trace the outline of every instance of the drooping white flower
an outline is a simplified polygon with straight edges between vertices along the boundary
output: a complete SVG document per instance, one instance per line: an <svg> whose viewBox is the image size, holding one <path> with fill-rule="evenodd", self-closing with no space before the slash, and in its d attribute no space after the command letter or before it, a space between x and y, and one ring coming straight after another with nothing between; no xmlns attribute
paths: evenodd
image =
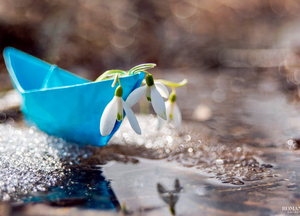
<svg viewBox="0 0 300 216"><path fill-rule="evenodd" d="M176 95L175 93L171 93L169 100L165 102L167 118L167 121L163 120L162 118L158 117L158 124L157 128L160 129L161 129L166 122L170 122L175 127L173 128L178 128L180 126L182 119L181 113L179 108L176 102Z"/></svg>
<svg viewBox="0 0 300 216"><path fill-rule="evenodd" d="M116 89L114 97L106 107L102 115L100 123L100 132L102 136L106 136L110 134L112 131L115 125L116 121L122 121L123 119L123 110L124 110L126 114L130 124L133 129L137 134L141 134L141 130L137 120L133 112L128 104L122 99L123 91L121 86L120 86Z"/></svg>
<svg viewBox="0 0 300 216"><path fill-rule="evenodd" d="M148 74L146 77L146 85L138 88L133 91L128 97L126 101L130 107L131 107L137 103L145 91L146 93L146 97L148 101L152 103L153 108L157 115L166 120L167 118L166 113L166 109L164 101L162 97L168 98L169 97L169 93L167 88L162 84L158 82L154 82L152 75Z"/></svg>

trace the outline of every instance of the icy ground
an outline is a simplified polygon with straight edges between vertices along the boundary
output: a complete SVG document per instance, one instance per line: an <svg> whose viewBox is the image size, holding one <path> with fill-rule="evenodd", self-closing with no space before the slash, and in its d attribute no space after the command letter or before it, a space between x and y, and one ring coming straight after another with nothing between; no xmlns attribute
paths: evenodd
<svg viewBox="0 0 300 216"><path fill-rule="evenodd" d="M142 129L142 135L137 135L131 128L126 118L120 129L111 140L107 146L103 147L86 146L82 147L76 144L68 143L62 139L49 136L33 127L16 127L6 124L0 124L0 200L18 200L24 196L34 196L35 192L45 191L52 186L59 185L61 181L67 181L68 176L72 175L72 168L76 167L102 165L112 160L123 162L139 163L139 158L154 159L161 159L162 164L171 161L175 161L181 166L188 168L193 167L212 174L223 183L228 183L237 185L244 184L244 181L252 181L274 176L271 166L260 161L258 154L246 146L230 143L220 143L214 140L214 131L206 127L200 127L190 122L186 125L184 122L180 130L175 130L168 126L159 131L156 130L156 118L151 115L137 115Z"/></svg>
<svg viewBox="0 0 300 216"><path fill-rule="evenodd" d="M40 131L37 131L35 127L26 127L18 128L5 124L0 124L0 200L18 200L20 196L25 195L33 194L38 191L46 191L48 187L56 185L61 180L68 171L68 167L71 165L80 163L80 158L87 158L91 153L84 148L80 149L78 145L74 144L67 144L64 140L50 136Z"/></svg>

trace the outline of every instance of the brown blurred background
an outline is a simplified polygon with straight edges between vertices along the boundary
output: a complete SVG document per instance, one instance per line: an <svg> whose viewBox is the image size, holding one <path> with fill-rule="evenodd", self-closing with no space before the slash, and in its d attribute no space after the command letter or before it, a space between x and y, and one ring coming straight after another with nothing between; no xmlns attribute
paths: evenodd
<svg viewBox="0 0 300 216"><path fill-rule="evenodd" d="M286 66L298 75L298 48L300 44L300 1L294 0L178 0L163 1L159 0L112 0L108 1L94 0L0 0L0 46L1 52L5 46L12 46L87 78L94 79L106 70L115 68L128 69L140 63L151 62L159 64L157 70L179 68L185 69L194 68L201 70L217 66L228 67L245 67L260 68ZM0 62L0 89L10 84L2 56ZM298 83L300 72L299 76L295 76L291 79Z"/></svg>

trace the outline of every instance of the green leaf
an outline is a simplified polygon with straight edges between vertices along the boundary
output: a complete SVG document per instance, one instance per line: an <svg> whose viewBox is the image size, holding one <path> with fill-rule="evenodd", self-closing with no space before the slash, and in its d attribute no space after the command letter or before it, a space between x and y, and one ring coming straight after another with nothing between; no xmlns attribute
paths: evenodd
<svg viewBox="0 0 300 216"><path fill-rule="evenodd" d="M101 81L103 80L112 78L115 74L126 75L126 71L122 70L118 70L114 69L115 70L108 70L106 71L95 80L95 82Z"/></svg>
<svg viewBox="0 0 300 216"><path fill-rule="evenodd" d="M158 79L154 81L159 82L167 86L174 87L181 87L187 84L188 80L186 79L185 79L178 83L171 82L166 80L160 79Z"/></svg>
<svg viewBox="0 0 300 216"><path fill-rule="evenodd" d="M143 63L145 64L141 64L136 66L129 70L129 74L131 75L136 73L138 72L142 72L140 71L146 72L144 71L155 67L157 65L153 63Z"/></svg>

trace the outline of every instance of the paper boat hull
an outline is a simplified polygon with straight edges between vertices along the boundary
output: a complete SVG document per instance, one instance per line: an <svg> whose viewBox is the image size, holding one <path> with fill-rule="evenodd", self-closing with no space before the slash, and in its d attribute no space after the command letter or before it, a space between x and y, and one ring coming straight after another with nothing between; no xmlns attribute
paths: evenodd
<svg viewBox="0 0 300 216"><path fill-rule="evenodd" d="M69 141L84 144L90 144L98 146L106 145L107 143L120 126L120 122L117 122L112 132L108 136L102 137L100 134L100 119L105 108L114 96L115 88L111 88L112 80L108 80L99 82L92 82L61 69L54 65L49 64L34 57L10 47L4 50L4 54L5 62L14 86L21 94L23 100L21 106L22 111L28 124L37 126L41 130L51 135L61 137ZM141 73L135 75L121 78L123 90L123 99L125 100L134 89L140 86L145 74Z"/></svg>

